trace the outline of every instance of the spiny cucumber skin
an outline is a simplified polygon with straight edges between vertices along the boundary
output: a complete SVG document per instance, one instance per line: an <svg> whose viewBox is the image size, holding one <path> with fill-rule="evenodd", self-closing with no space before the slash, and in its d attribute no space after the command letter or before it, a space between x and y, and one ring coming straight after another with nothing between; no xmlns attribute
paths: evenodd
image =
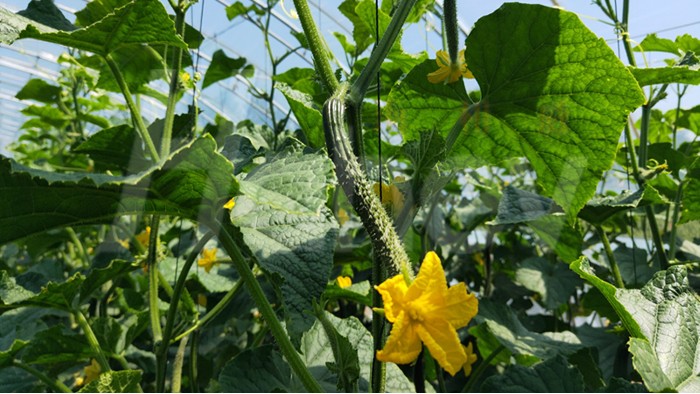
<svg viewBox="0 0 700 394"><path fill-rule="evenodd" d="M356 111L347 111L345 99L345 89L341 88L334 96L328 99L324 106L323 115L326 143L330 156L336 167L336 172L340 184L368 232L372 243L374 252L385 265L395 274L402 272L402 266L409 263L408 257L389 217L375 194L354 153L348 137L349 132L347 124L356 125L355 119L346 119L347 115Z"/></svg>

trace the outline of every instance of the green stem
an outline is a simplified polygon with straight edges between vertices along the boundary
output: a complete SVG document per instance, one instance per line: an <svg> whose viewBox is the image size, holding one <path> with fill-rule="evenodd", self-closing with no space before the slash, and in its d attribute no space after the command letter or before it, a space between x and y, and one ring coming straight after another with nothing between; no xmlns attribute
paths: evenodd
<svg viewBox="0 0 700 394"><path fill-rule="evenodd" d="M200 391L197 378L198 376L198 354L200 333L195 332L192 337L190 348L189 372L190 384L190 392L196 393Z"/></svg>
<svg viewBox="0 0 700 394"><path fill-rule="evenodd" d="M171 392L176 393L181 393L182 370L184 362L185 351L187 346L188 338L186 335L181 341L176 354L173 364L173 369L171 383Z"/></svg>
<svg viewBox="0 0 700 394"><path fill-rule="evenodd" d="M671 225L672 226L671 233L669 241L669 253L668 255L669 259L675 259L676 248L676 244L677 224L680 211L681 202L683 190L684 183L681 182L676 192L674 203L674 207Z"/></svg>
<svg viewBox="0 0 700 394"><path fill-rule="evenodd" d="M630 37L629 34L629 23L628 25L629 17L629 0L624 0L623 5L622 19L621 28L622 32L621 33L626 54L627 54L628 60L631 66L636 66L636 61L632 50Z"/></svg>
<svg viewBox="0 0 700 394"><path fill-rule="evenodd" d="M266 297L260 285L251 269L246 262L231 234L232 230L223 224L220 224L221 231L219 235L219 239L222 245L231 258L236 269L241 279L246 285L261 314L271 331L278 344L283 355L286 359L292 369L304 386L309 392L323 392L322 388L306 367L300 356L296 351L290 340L286 331L280 322Z"/></svg>
<svg viewBox="0 0 700 394"><path fill-rule="evenodd" d="M379 43L375 48L370 57L367 64L362 70L359 77L350 87L348 100L352 103L361 103L368 88L371 83L376 77L377 73L400 33L406 19L417 0L402 0L397 7L388 27L381 39Z"/></svg>
<svg viewBox="0 0 700 394"><path fill-rule="evenodd" d="M182 62L182 48L175 48L175 56L173 68L171 72L171 78L164 122L164 126L161 141L161 149L160 154L162 158L166 158L170 154L172 139L175 109L178 99L177 95L179 88L179 74ZM179 7L174 8L175 14L175 27L177 32L184 41L184 14Z"/></svg>
<svg viewBox="0 0 700 394"><path fill-rule="evenodd" d="M154 344L156 347L162 342L162 333L160 319L158 290L159 286L159 276L156 265L159 219L159 215L154 215L151 220L151 231L149 241L147 259L147 263L149 279L149 313Z"/></svg>
<svg viewBox="0 0 700 394"><path fill-rule="evenodd" d="M129 88L118 66L109 53L104 58L122 92L135 124L135 127L137 132L144 142L150 154L154 161L158 162L160 157L151 138L147 128L141 116L140 111L134 102Z"/></svg>
<svg viewBox="0 0 700 394"><path fill-rule="evenodd" d="M595 226L596 230L600 237L603 244L605 253L611 268L616 284L618 288L625 288L624 282L622 278L620 270L615 258L607 235L601 226Z"/></svg>
<svg viewBox="0 0 700 394"><path fill-rule="evenodd" d="M319 32L317 27L313 19L307 0L294 0L294 4L298 14L305 36L306 37L313 56L316 70L319 74L322 83L329 93L332 94L339 88L339 83L331 67L329 60L329 55L326 44Z"/></svg>
<svg viewBox="0 0 700 394"><path fill-rule="evenodd" d="M462 393L466 393L470 392L473 387L478 380L494 358L502 351L505 350L505 346L499 345L487 358L480 363L470 376L466 384L462 390Z"/></svg>
<svg viewBox="0 0 700 394"><path fill-rule="evenodd" d="M639 143L638 162L638 166L641 168L646 168L648 157L647 150L648 152L648 135L650 120L651 108L648 104L644 104L642 107L641 123Z"/></svg>
<svg viewBox="0 0 700 394"><path fill-rule="evenodd" d="M435 369L438 381L438 386L439 392L446 393L447 391L445 383L444 372L442 368L433 357L433 361L434 369Z"/></svg>
<svg viewBox="0 0 700 394"><path fill-rule="evenodd" d="M184 289L188 274L199 253L206 244L215 234L210 231L205 234L198 242L186 260L176 282L166 318L166 323L162 333L161 341L156 350L157 369L156 374L156 392L163 392L165 388L165 374L167 370L167 355L176 315L179 302Z"/></svg>
<svg viewBox="0 0 700 394"><path fill-rule="evenodd" d="M383 307L382 296L376 291L371 291L372 303L372 320L371 329L375 354L382 349L384 344L385 330L384 316L376 311ZM386 377L386 364L374 357L372 361L370 377L372 392L377 393L381 393L385 391ZM384 272L383 265L376 255L372 268L372 284L377 285L383 282Z"/></svg>
<svg viewBox="0 0 700 394"><path fill-rule="evenodd" d="M81 242L76 233L72 227L66 227L65 229L69 235L71 241L77 249L79 254L83 261L83 267L90 267L90 260Z"/></svg>
<svg viewBox="0 0 700 394"><path fill-rule="evenodd" d="M202 319L197 321L194 325L173 339L171 343L177 342L178 341L195 331L205 327L208 323L219 315L233 299L238 293L242 287L242 281L238 280L234 285L214 307L208 312L205 315Z"/></svg>
<svg viewBox="0 0 700 394"><path fill-rule="evenodd" d="M652 239L657 250L657 254L661 269L666 269L668 266L668 258L665 252L663 242L658 227L652 205L648 205L644 207L646 216L649 224L652 235ZM640 188L644 186L644 179L641 177L638 163L636 157L634 144L632 138L631 132L627 124L625 127L625 136L627 148L630 156L630 161L632 168L634 177Z"/></svg>
<svg viewBox="0 0 700 394"><path fill-rule="evenodd" d="M340 341L340 335L336 329L329 320L323 305L315 302L313 306L315 316L321 324L328 339L332 351L336 366L340 369L339 377L340 385L346 393L356 393L358 390L357 380L351 381L348 378L347 374L343 373L343 369L348 367L345 360L343 358Z"/></svg>
<svg viewBox="0 0 700 394"><path fill-rule="evenodd" d="M36 369L17 360L13 360L12 365L25 371L37 378L51 388L55 392L72 393L72 390L59 380L52 379L40 371Z"/></svg>
<svg viewBox="0 0 700 394"><path fill-rule="evenodd" d="M108 361L96 337L85 316L80 309L72 311L76 321L83 331L87 341L91 349L94 354L96 359L100 365L102 372L106 372L111 371Z"/></svg>
<svg viewBox="0 0 700 394"><path fill-rule="evenodd" d="M458 49L459 32L457 20L457 13L456 0L444 0L443 5L444 16L443 19L446 35L447 46L452 64L456 64L459 62Z"/></svg>

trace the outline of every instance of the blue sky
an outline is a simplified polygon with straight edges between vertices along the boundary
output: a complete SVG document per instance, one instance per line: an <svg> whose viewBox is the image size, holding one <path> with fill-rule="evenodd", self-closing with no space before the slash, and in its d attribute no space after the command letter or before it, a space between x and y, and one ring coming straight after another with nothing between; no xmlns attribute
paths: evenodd
<svg viewBox="0 0 700 394"><path fill-rule="evenodd" d="M61 52L61 47L24 40L14 43L11 48L0 47L0 72L4 76L0 80L0 152L9 141L15 140L22 117L19 111L25 104L14 100L13 96L31 76L51 80L56 74L55 56ZM230 22L225 16L224 7L233 0L199 0L187 21L199 28L200 14L204 14L202 29L208 38L203 45L199 71L204 71L208 63L206 57L221 47L229 56L244 56L257 67L254 82L257 86L269 87L270 81L267 74L271 68L263 50L261 34L250 24L240 19ZM672 38L686 33L700 38L700 14L695 12L698 2L689 0L671 0L664 2L649 0L636 0L631 2L629 30L633 39L640 41L649 33L658 32L659 37ZM233 78L203 91L200 103L204 111L205 120L213 119L215 112L223 113L232 120L237 121L247 118L264 119L264 110L246 91L245 85ZM349 24L337 10L340 0L309 0L316 19L332 50L337 54L341 53L338 41L330 34L335 31L349 35ZM588 0L559 0L558 5L565 9L577 13L590 29L603 38L617 51L618 45L614 28L602 22L604 14ZM492 12L505 2L499 1L459 0L458 4L460 23L468 30L478 18ZM425 32L425 24L414 27L404 38L404 47L411 52L427 50L432 57L441 44L439 36L433 32ZM272 29L281 39L273 42L273 50L278 54L284 53L286 45L296 46L296 41L289 33L292 28L300 29L299 21L287 17L280 3L275 9L280 19L273 22ZM63 10L69 20L73 20L72 12L85 6L84 0L56 0L56 4ZM289 57L282 67L309 66L309 54ZM0 6L15 11L25 8L28 0L0 0ZM700 103L699 87L691 87L684 106L691 107ZM647 56L649 66L661 66L668 55L655 53ZM154 103L144 111L147 117L152 118L163 115L160 106ZM658 106L669 110L675 104L675 100L667 99ZM552 5L552 1L522 1L528 3ZM612 4L621 8L623 0L610 0ZM286 0L287 11L292 8L292 0ZM279 107L285 107L284 99L280 99ZM440 25L437 17L433 23Z"/></svg>

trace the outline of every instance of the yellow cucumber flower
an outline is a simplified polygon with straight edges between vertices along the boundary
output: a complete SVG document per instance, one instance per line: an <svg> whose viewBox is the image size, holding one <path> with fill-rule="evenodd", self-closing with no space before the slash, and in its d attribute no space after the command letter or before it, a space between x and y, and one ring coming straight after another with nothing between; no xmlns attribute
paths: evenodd
<svg viewBox="0 0 700 394"><path fill-rule="evenodd" d="M382 182L381 187L381 201L382 205L390 209L392 214L397 215L403 208L405 200L402 192L398 188L395 184L388 185ZM379 197L380 193L379 192L380 188L379 183L373 183L373 189L374 193Z"/></svg>
<svg viewBox="0 0 700 394"><path fill-rule="evenodd" d="M452 63L449 55L445 50L438 50L436 54L436 61L439 67L436 71L428 74L428 78L429 82L437 84L440 83L454 83L461 77L473 79L474 77L470 70L469 70L465 61L464 50L459 51L458 62L455 64Z"/></svg>
<svg viewBox="0 0 700 394"><path fill-rule="evenodd" d="M102 372L100 364L94 359L91 359L91 364L84 368L85 378L82 384L87 384L97 379Z"/></svg>
<svg viewBox="0 0 700 394"><path fill-rule="evenodd" d="M374 287L381 294L384 304L385 316L393 325L390 335L383 349L377 352L377 360L404 364L413 362L422 350L421 342L425 344L436 361L453 376L461 369L467 360L467 355L462 347L456 330L467 325L476 314L478 309L478 302L474 294L468 294L466 285L462 282L448 288L444 271L439 258L434 252L429 252L425 257L415 280L409 285L403 275L399 274Z"/></svg>
<svg viewBox="0 0 700 394"><path fill-rule="evenodd" d="M201 253L202 257L197 262L198 266L203 267L208 274L217 261L216 254L217 252L217 248L212 248L210 249L203 249Z"/></svg>
<svg viewBox="0 0 700 394"><path fill-rule="evenodd" d="M223 205L223 209L224 208L228 210L232 210L234 208L235 204L234 198L231 198L228 202Z"/></svg>
<svg viewBox="0 0 700 394"><path fill-rule="evenodd" d="M147 248L149 244L150 240L151 228L150 226L147 226L144 231L135 236L136 240L140 243L145 247Z"/></svg>
<svg viewBox="0 0 700 394"><path fill-rule="evenodd" d="M352 284L352 280L350 277L344 276L338 276L336 279L336 281L339 287L342 288L346 288L351 286Z"/></svg>
<svg viewBox="0 0 700 394"><path fill-rule="evenodd" d="M469 377L472 372L472 365L477 361L478 357L473 351L473 345L471 342L466 346L462 345L462 347L465 352L467 356L467 360L464 364L462 369L463 369L465 376Z"/></svg>

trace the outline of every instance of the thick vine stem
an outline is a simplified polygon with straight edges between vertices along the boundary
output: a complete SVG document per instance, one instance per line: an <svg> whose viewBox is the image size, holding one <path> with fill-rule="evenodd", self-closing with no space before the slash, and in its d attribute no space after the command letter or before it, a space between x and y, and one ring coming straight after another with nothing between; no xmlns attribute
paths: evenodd
<svg viewBox="0 0 700 394"><path fill-rule="evenodd" d="M458 30L456 0L446 0L443 2L444 18L443 16L448 51L452 64L458 64L459 60L458 52L459 28Z"/></svg>
<svg viewBox="0 0 700 394"><path fill-rule="evenodd" d="M337 90L339 86L338 81L330 65L327 53L327 47L314 22L307 0L293 0L294 4L298 14L305 35L307 39L312 52L316 69L325 88L331 93Z"/></svg>
<svg viewBox="0 0 700 394"><path fill-rule="evenodd" d="M286 331L279 320L266 297L260 284L245 260L236 242L231 234L230 223L218 223L219 232L218 237L221 244L227 253L231 257L232 262L240 277L248 289L262 316L273 335L283 355L292 369L304 386L304 388L310 392L323 392L321 386L311 374L302 360L300 355L296 351Z"/></svg>
<svg viewBox="0 0 700 394"><path fill-rule="evenodd" d="M323 109L323 116L325 136L328 152L335 165L338 179L351 204L360 217L370 237L374 253L386 267L390 267L394 274L410 270L403 268L408 265L409 259L388 215L374 193L354 153L348 137L350 133L348 126L353 127L357 123L351 118L359 112L352 108L348 108L349 104L345 101L348 85L343 83L340 89L330 98L326 102Z"/></svg>

